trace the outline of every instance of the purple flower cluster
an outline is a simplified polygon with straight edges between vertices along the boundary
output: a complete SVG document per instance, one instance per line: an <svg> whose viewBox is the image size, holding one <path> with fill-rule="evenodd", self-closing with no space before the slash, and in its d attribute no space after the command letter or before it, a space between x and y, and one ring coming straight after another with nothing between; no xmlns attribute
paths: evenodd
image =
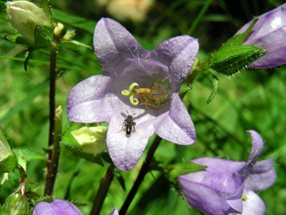
<svg viewBox="0 0 286 215"><path fill-rule="evenodd" d="M263 215L265 212L265 206L262 200L252 191L257 191L266 189L274 183L276 178L276 174L274 169L272 159L257 161L257 159L261 152L264 145L263 141L258 133L252 130L248 131L252 137L252 148L248 159L246 162L242 162L227 160L216 158L199 158L192 161L193 162L207 167L206 170L180 176L178 180L184 195L189 204L201 211L211 215L224 215L233 213L244 214Z"/></svg>

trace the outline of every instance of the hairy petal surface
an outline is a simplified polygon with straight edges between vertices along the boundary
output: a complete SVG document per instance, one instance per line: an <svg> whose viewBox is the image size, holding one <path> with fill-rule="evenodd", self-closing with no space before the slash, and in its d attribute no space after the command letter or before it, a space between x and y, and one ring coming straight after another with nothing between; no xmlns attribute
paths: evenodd
<svg viewBox="0 0 286 215"><path fill-rule="evenodd" d="M51 202L41 202L37 204L36 205L33 211L33 215L75 215L82 215L82 213L71 203L65 200L57 199L56 199Z"/></svg>
<svg viewBox="0 0 286 215"><path fill-rule="evenodd" d="M196 139L195 128L191 118L187 111L178 94L174 93L172 96L172 99L169 111L159 116L156 121L156 126L155 128L156 132L161 138L166 139L177 144L184 145L188 145L194 143Z"/></svg>
<svg viewBox="0 0 286 215"><path fill-rule="evenodd" d="M134 58L145 55L146 51L141 47L133 36L128 30L119 23L111 19L107 18L100 19L95 28L93 40L94 48L97 57L101 63L105 71L112 75L116 74L117 72L121 72L122 66L124 66L125 61L129 58Z"/></svg>
<svg viewBox="0 0 286 215"><path fill-rule="evenodd" d="M104 98L107 92L109 87L110 77L102 75L96 75L82 81L72 88L68 96L67 101L67 109L68 117L70 121L85 123L89 123L101 121L107 121L109 117L109 113L110 99Z"/></svg>
<svg viewBox="0 0 286 215"><path fill-rule="evenodd" d="M199 49L199 45L198 40L189 36L178 36L165 41L158 45L153 54L159 61L168 66L170 70L170 74L172 78L173 86L175 91L179 91L179 86L183 79L187 76L191 69L194 62Z"/></svg>
<svg viewBox="0 0 286 215"><path fill-rule="evenodd" d="M107 134L107 145L108 151L113 162L116 167L122 170L128 170L134 167L137 163L143 153L149 138L153 134L154 130L153 123L149 122L141 123L135 127L135 131L132 131L130 136L128 138L126 135L125 129L123 125L124 118L119 116L113 116L110 122Z"/></svg>
<svg viewBox="0 0 286 215"><path fill-rule="evenodd" d="M272 159L268 159L262 161L256 162L254 166L249 168L248 169L249 176L247 178L245 182L245 190L264 190L272 186L276 179L276 174L275 170L273 166L273 161Z"/></svg>

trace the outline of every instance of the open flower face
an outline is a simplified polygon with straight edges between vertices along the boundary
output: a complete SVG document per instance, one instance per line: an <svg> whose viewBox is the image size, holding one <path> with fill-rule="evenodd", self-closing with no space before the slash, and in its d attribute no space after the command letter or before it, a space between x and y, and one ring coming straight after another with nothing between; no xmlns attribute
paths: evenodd
<svg viewBox="0 0 286 215"><path fill-rule="evenodd" d="M201 211L213 215L240 214L250 214L261 215L265 213L265 207L263 201L253 191L263 190L268 188L275 182L276 174L272 163L272 159L257 161L259 155L260 155L264 145L263 140L257 132L250 130L249 132L252 138L252 147L251 152L247 161L243 162L219 159L220 158L202 158L194 159L192 162L208 167L206 170L180 176L178 179L181 189L189 204Z"/></svg>
<svg viewBox="0 0 286 215"><path fill-rule="evenodd" d="M108 150L112 160L117 167L124 170L131 169L138 161L141 156L150 136L155 132L161 137L177 144L186 145L194 143L196 137L193 123L178 94L181 82L187 76L191 69L199 48L197 40L188 36L180 36L172 38L159 44L155 50L151 51L144 50L130 33L121 25L112 19L102 18L95 27L94 38L94 47L97 57L101 63L105 74L91 77L77 84L71 91L68 97L67 106L68 116L71 121L86 123L105 121L109 122L109 127L106 141Z"/></svg>
<svg viewBox="0 0 286 215"><path fill-rule="evenodd" d="M250 67L253 68L273 68L282 65L286 63L286 45L285 41L286 33L286 4L284 4L272 10L257 17L257 21L248 38L246 39L245 44L250 45L260 46L261 48L265 49L267 53L259 59L253 63ZM243 33L250 26L251 22L249 22L242 27L236 34Z"/></svg>

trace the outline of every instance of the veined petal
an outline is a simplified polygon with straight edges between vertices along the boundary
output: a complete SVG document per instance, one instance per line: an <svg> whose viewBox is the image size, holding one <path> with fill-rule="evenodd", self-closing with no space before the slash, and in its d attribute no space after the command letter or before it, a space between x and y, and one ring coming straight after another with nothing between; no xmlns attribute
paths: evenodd
<svg viewBox="0 0 286 215"><path fill-rule="evenodd" d="M57 199L56 199L51 202L43 202L37 203L33 211L33 215L60 215L58 214L65 215L82 215L82 213L71 203L65 200Z"/></svg>
<svg viewBox="0 0 286 215"><path fill-rule="evenodd" d="M252 146L250 156L249 154L248 162L249 164L254 163L257 159L257 157L261 154L264 144L264 143L261 137L256 131L252 130L248 130L247 132L251 135L252 142Z"/></svg>
<svg viewBox="0 0 286 215"><path fill-rule="evenodd" d="M107 140L106 141L109 154L113 162L116 167L122 170L128 170L132 168L136 165L142 154L145 148L149 138L153 134L154 130L153 123L151 122L147 122L136 125L135 130L131 132L131 136L127 137L124 125L124 117L117 115L110 120L107 136Z"/></svg>
<svg viewBox="0 0 286 215"><path fill-rule="evenodd" d="M186 36L178 36L165 41L158 45L153 54L157 57L159 61L166 65L170 67L170 73L172 77L172 81L174 85L174 90L178 90L181 82L189 73L195 60L197 53L199 49L199 44L197 39L184 35Z"/></svg>
<svg viewBox="0 0 286 215"><path fill-rule="evenodd" d="M125 63L128 58L139 58L145 55L146 51L140 46L136 40L129 31L126 30L122 25L115 21L111 19L107 18L100 19L95 28L93 41L96 54L97 57L101 63L103 67L103 69L111 75L117 74L117 72L121 72L121 65Z"/></svg>
<svg viewBox="0 0 286 215"><path fill-rule="evenodd" d="M253 68L271 68L276 67L282 65L286 63L286 44L282 42L279 42L284 40L286 36L286 23L285 26L275 31L270 33L267 35L256 40L252 40L248 42L245 43L247 44L260 46L268 52L265 55L253 63L250 67Z"/></svg>
<svg viewBox="0 0 286 215"><path fill-rule="evenodd" d="M252 191L249 191L245 193L246 197L247 197L246 201L243 201L243 210L241 214L242 215L264 215L265 213L265 207L264 203L259 196Z"/></svg>
<svg viewBox="0 0 286 215"><path fill-rule="evenodd" d="M196 137L195 128L191 118L187 111L178 94L174 93L172 96L171 106L169 111L159 116L156 121L156 126L155 128L156 132L161 138L166 139L177 144L183 145L187 145L195 143Z"/></svg>
<svg viewBox="0 0 286 215"><path fill-rule="evenodd" d="M227 199L225 199L221 192L220 192L200 183L193 182L187 179L185 175L178 178L181 189L185 197L189 204L201 211L211 215L224 215L233 212L241 212L241 210L237 211L237 210L232 208L227 202Z"/></svg>
<svg viewBox="0 0 286 215"><path fill-rule="evenodd" d="M201 158L198 158L191 161L193 162L203 166L207 166L209 170L215 171L230 172L240 172L244 167L245 169L246 163L244 162L240 162L236 161L226 160L218 158L212 158L205 157Z"/></svg>
<svg viewBox="0 0 286 215"><path fill-rule="evenodd" d="M248 167L248 172L249 176L247 178L245 182L245 190L263 190L268 188L273 185L276 179L276 174L275 170L273 166L273 161L272 159L268 159L262 161L256 162L254 166L249 168Z"/></svg>

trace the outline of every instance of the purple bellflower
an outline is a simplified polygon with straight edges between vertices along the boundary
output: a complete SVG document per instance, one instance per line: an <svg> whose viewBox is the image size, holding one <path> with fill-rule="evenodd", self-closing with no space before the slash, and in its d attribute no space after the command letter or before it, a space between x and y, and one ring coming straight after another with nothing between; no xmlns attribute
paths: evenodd
<svg viewBox="0 0 286 215"><path fill-rule="evenodd" d="M37 203L33 211L32 215L82 215L78 208L68 201L59 199L56 199L51 202L41 202Z"/></svg>
<svg viewBox="0 0 286 215"><path fill-rule="evenodd" d="M259 16L257 21L250 34L248 38L246 39L245 44L250 45L259 46L264 49L267 53L259 59L252 64L251 64L250 68L258 69L263 68L273 68L282 65L286 63L286 45L285 41L286 35L286 4L284 4L270 11ZM237 33L238 34L245 32L250 25L251 21L242 27Z"/></svg>
<svg viewBox="0 0 286 215"><path fill-rule="evenodd" d="M159 44L155 50L149 51L142 48L131 34L119 23L109 18L102 18L96 25L94 33L94 49L105 73L101 75L92 76L76 85L69 94L67 101L67 113L70 121L85 123L91 123L105 121L109 122L106 143L111 158L116 167L123 170L128 170L135 166L143 152L150 136L155 132L161 137L177 144L186 145L194 143L196 138L194 125L187 111L178 94L181 82L189 73L195 60L199 47L198 41L190 36L177 36Z"/></svg>
<svg viewBox="0 0 286 215"><path fill-rule="evenodd" d="M265 212L265 206L263 202L254 191L264 190L271 186L276 181L276 174L273 166L272 159L257 161L257 159L261 152L264 145L263 141L258 133L252 130L248 131L252 138L252 148L248 159L246 162L242 162L227 160L216 158L199 158L191 161L200 165L207 166L206 170L179 176L178 181L184 196L190 205L197 209L210 215L225 215L229 214L258 215L263 215Z"/></svg>
<svg viewBox="0 0 286 215"><path fill-rule="evenodd" d="M116 209L112 210L112 212L108 215L119 215L119 213L117 209Z"/></svg>

